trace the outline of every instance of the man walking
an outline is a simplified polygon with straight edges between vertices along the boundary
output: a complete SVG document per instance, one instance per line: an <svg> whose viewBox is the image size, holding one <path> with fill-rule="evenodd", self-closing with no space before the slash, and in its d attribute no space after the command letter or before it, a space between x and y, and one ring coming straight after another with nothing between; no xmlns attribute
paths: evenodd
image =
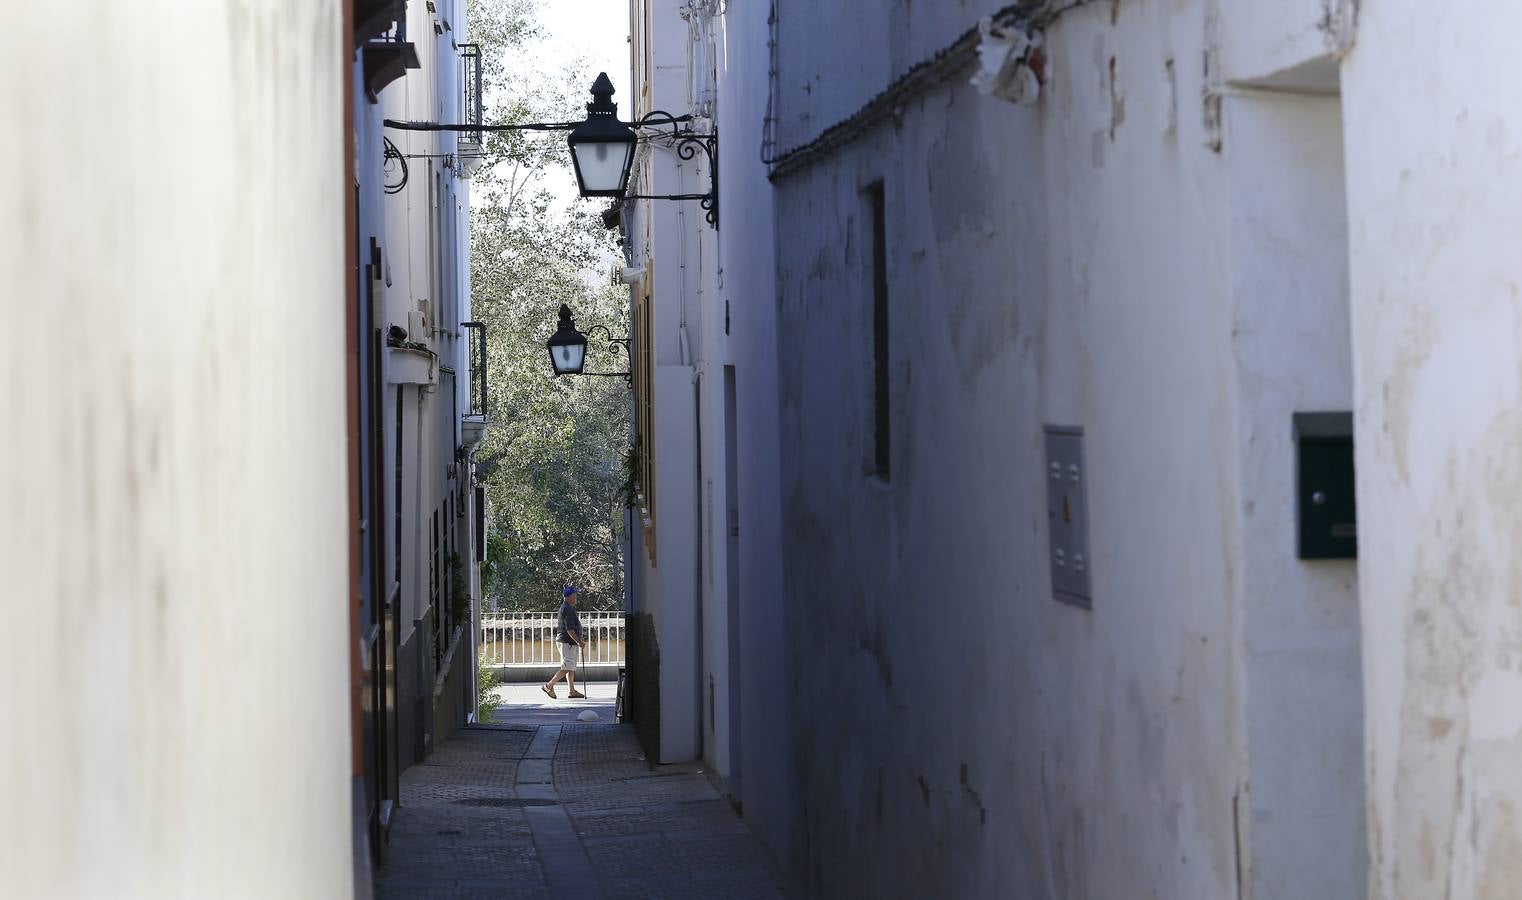
<svg viewBox="0 0 1522 900"><path fill-rule="evenodd" d="M557 632L562 661L561 669L542 688L552 699L559 699L554 687L562 678L566 679L569 690L568 697L572 699L584 698L585 694L575 689L575 671L584 642L579 617L576 611L579 589L573 586L563 588L563 601L560 607Z"/></svg>

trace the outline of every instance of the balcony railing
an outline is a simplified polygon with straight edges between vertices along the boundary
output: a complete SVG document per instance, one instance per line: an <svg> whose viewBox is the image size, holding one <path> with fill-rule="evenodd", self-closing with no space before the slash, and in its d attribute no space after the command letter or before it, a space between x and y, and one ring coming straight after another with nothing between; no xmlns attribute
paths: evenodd
<svg viewBox="0 0 1522 900"><path fill-rule="evenodd" d="M459 44L461 69L462 101L460 121L468 127L459 131L457 144L460 176L469 179L481 170L485 160L484 147L482 79L482 58L479 45L473 43Z"/></svg>
<svg viewBox="0 0 1522 900"><path fill-rule="evenodd" d="M467 405L462 415L461 428L461 442L467 450L473 450L484 437L487 425L489 405L487 389L487 350L485 325L478 322L462 322L462 326L469 331L470 382Z"/></svg>
<svg viewBox="0 0 1522 900"><path fill-rule="evenodd" d="M470 390L467 415L486 418L489 414L487 379L487 333L484 323L468 321L460 324L470 332L469 354L470 376Z"/></svg>
<svg viewBox="0 0 1522 900"><path fill-rule="evenodd" d="M479 45L474 43L459 44L459 51L462 67L463 103L461 111L464 124L476 126L474 129L459 131L459 143L473 142L477 151L483 146L483 140L482 59Z"/></svg>
<svg viewBox="0 0 1522 900"><path fill-rule="evenodd" d="M553 613L501 613L482 619L480 654L488 665L514 667L539 667L558 666L561 661L558 643L558 616ZM579 616L586 642L581 664L595 666L623 665L625 661L625 623L623 613L580 612Z"/></svg>

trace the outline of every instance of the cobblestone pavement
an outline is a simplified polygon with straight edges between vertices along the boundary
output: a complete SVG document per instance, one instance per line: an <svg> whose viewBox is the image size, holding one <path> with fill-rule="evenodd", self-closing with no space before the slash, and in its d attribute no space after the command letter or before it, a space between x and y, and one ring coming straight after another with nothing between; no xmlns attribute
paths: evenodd
<svg viewBox="0 0 1522 900"><path fill-rule="evenodd" d="M471 726L444 743L424 762L402 773L400 807L393 816L388 858L377 874L376 893L381 900L424 898L544 898L548 900L655 898L659 900L781 898L774 873L747 827L696 766L648 766L629 726L606 724Z"/></svg>

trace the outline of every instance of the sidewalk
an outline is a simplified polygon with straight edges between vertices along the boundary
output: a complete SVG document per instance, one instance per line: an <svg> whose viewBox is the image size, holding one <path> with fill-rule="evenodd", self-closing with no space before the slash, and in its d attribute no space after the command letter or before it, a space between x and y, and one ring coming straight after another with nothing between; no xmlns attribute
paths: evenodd
<svg viewBox="0 0 1522 900"><path fill-rule="evenodd" d="M543 898L547 900L678 898L781 898L772 870L750 832L696 765L649 768L628 725L580 723L563 724L505 724L468 727L439 747L426 761L402 773L401 804L394 817L387 860L375 879L378 898Z"/></svg>
<svg viewBox="0 0 1522 900"><path fill-rule="evenodd" d="M578 683L577 688L587 695L586 699L573 700L568 697L568 689L564 682L556 686L557 700L553 700L544 693L539 683L498 685L493 692L500 704L493 714L493 724L521 725L570 724L579 722L578 716L588 709L598 714L597 722L605 724L613 723L617 684L611 682Z"/></svg>

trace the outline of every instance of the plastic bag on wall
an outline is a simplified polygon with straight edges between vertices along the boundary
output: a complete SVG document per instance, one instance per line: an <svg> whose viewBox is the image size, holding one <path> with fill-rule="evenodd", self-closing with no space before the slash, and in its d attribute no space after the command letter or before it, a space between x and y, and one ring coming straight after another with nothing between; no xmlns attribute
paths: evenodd
<svg viewBox="0 0 1522 900"><path fill-rule="evenodd" d="M980 42L978 47L979 69L970 82L980 93L1023 105L1034 104L1039 97L1041 82L1040 71L1043 60L1041 33L1029 31L1018 25L996 26L991 19L986 18L979 22Z"/></svg>

